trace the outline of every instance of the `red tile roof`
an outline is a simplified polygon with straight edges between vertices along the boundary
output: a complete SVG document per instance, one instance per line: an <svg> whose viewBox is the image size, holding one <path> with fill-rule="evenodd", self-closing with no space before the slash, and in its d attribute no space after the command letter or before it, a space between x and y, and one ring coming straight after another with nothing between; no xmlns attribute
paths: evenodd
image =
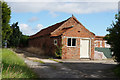
<svg viewBox="0 0 120 80"><path fill-rule="evenodd" d="M69 19L68 17L68 19L63 21L59 23L57 23L44 29L43 29L39 32L34 35L30 36L30 39L37 37L46 35L50 35L50 33L57 29L59 27Z"/></svg>
<svg viewBox="0 0 120 80"><path fill-rule="evenodd" d="M95 36L95 40L104 40L104 37L106 36Z"/></svg>
<svg viewBox="0 0 120 80"><path fill-rule="evenodd" d="M67 31L68 29L70 29L70 28L63 29L58 32L56 34L53 34L51 35L51 34L53 31L60 27L61 25L64 24L65 22L68 21L70 18L73 18L78 23L83 26L81 23L72 15L73 16L67 19L67 20L65 20L59 23L57 23L53 25L41 30L42 30L35 34L35 35L30 36L30 39L32 39L32 38L36 38L36 37L45 36L45 35L50 35L50 36L58 36L65 32L65 31ZM95 35L94 33L90 32L92 35ZM86 29L87 31L90 31L84 27L84 29ZM71 28L72 28L72 27Z"/></svg>
<svg viewBox="0 0 120 80"><path fill-rule="evenodd" d="M56 34L51 34L51 36L59 36L59 35L62 35L63 33L66 32L67 30L71 28L66 28L66 29L63 29L58 32L56 32ZM72 27L71 27L72 28Z"/></svg>

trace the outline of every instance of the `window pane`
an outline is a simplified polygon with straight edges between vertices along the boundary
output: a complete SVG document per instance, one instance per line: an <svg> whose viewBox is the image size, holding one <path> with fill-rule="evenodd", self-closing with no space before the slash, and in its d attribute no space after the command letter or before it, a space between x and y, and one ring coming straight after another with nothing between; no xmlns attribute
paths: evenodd
<svg viewBox="0 0 120 80"><path fill-rule="evenodd" d="M57 39L54 40L54 45L57 45Z"/></svg>
<svg viewBox="0 0 120 80"><path fill-rule="evenodd" d="M71 38L68 38L68 40L67 45L70 46L71 46Z"/></svg>
<svg viewBox="0 0 120 80"><path fill-rule="evenodd" d="M72 46L76 46L76 39L74 37L72 40Z"/></svg>

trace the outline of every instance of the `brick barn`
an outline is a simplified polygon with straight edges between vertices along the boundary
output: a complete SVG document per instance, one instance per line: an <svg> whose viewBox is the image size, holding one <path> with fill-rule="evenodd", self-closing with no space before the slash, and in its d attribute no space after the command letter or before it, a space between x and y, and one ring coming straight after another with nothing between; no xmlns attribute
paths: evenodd
<svg viewBox="0 0 120 80"><path fill-rule="evenodd" d="M97 47L108 48L110 48L110 46L111 45L107 44L107 40L104 39L105 36L95 36L95 42L94 40L95 45L93 46Z"/></svg>
<svg viewBox="0 0 120 80"><path fill-rule="evenodd" d="M94 42L95 34L91 32L87 29L72 15L72 17L68 18L69 19L63 21L59 23L57 23L44 29L43 29L39 32L34 35L30 36L29 41L29 46L34 47L40 48L44 50L46 52L43 54L47 55L51 55L54 56L55 54L56 45L60 46L63 45L62 48L62 59L77 59L86 58L93 59L94 57Z"/></svg>

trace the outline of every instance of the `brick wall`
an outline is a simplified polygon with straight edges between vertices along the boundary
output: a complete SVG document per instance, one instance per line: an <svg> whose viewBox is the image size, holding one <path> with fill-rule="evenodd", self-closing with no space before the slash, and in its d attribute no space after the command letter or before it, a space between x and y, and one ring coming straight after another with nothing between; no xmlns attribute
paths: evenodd
<svg viewBox="0 0 120 80"><path fill-rule="evenodd" d="M54 37L50 38L50 36L46 36L39 38L29 40L29 46L37 47L41 48L45 51L45 55L54 55L56 47L54 44L54 39L57 39L58 43L58 45L61 45L61 42L63 46L62 49L62 59L80 59L80 39L83 38L89 38L91 42L91 51L90 49L91 53L90 58L93 59L94 55L94 40L95 36L91 33L82 25L75 20L76 19L71 18L66 22L53 32L51 33L53 34L60 33L58 32L64 28L69 27L73 25L73 28L68 29L67 31L63 33L61 37ZM77 37L76 40L77 40L77 44L76 47L67 47L67 37Z"/></svg>
<svg viewBox="0 0 120 80"><path fill-rule="evenodd" d="M43 50L45 55L54 56L55 56L54 52L55 54L56 45L54 45L54 39L57 39L57 44L60 45L61 45L61 38L60 37L54 38L55 37L51 38L50 36L45 36L43 37L29 40L29 47L34 47L39 48Z"/></svg>
<svg viewBox="0 0 120 80"><path fill-rule="evenodd" d="M90 58L93 59L94 57L94 40L95 36L94 36L81 25L76 24L75 26L74 24L74 28L72 28L65 32L62 37L62 44L64 44L64 45L62 49L62 53L63 53L62 59L80 59L80 39L83 38L89 38L91 42L91 51ZM67 37L76 37L77 43L76 47L67 47Z"/></svg>

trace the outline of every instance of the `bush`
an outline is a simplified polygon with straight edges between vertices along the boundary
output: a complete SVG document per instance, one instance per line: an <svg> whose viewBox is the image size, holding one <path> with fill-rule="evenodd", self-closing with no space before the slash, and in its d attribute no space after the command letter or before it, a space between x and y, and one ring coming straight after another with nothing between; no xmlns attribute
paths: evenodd
<svg viewBox="0 0 120 80"><path fill-rule="evenodd" d="M62 56L62 46L56 46L55 55L57 58L61 58Z"/></svg>
<svg viewBox="0 0 120 80"><path fill-rule="evenodd" d="M110 33L108 34L107 34L105 38L107 41L107 43L111 45L111 51L113 51L113 56L115 56L115 60L119 63L120 63L120 11L117 15L116 13L115 19L116 19L115 23L113 22L111 26L113 27L111 27L106 30Z"/></svg>
<svg viewBox="0 0 120 80"><path fill-rule="evenodd" d="M30 36L22 35L20 39L20 45L18 46L23 47L27 47L28 45L28 41L29 37Z"/></svg>

